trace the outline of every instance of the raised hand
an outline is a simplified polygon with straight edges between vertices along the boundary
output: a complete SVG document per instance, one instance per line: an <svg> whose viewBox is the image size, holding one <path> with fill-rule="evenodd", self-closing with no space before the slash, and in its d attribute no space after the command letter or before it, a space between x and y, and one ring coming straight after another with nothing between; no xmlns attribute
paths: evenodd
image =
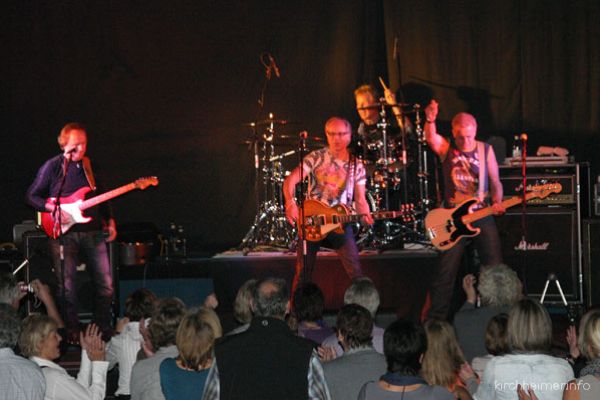
<svg viewBox="0 0 600 400"><path fill-rule="evenodd" d="M80 342L82 349L82 351L86 351L88 358L92 361L104 361L106 352L106 343L102 339L100 330L97 325L93 324L89 324L86 328L85 333L81 331L80 338Z"/></svg>
<svg viewBox="0 0 600 400"><path fill-rule="evenodd" d="M477 295L476 290L474 286L477 280L473 274L467 274L463 279L462 285L463 289L464 290L467 297L467 301L472 304L475 304L477 297Z"/></svg>
<svg viewBox="0 0 600 400"><path fill-rule="evenodd" d="M569 350L570 354L573 359L576 359L581 355L580 350L578 347L577 340L577 336L576 327L572 325L567 329L566 334L566 340L569 346Z"/></svg>

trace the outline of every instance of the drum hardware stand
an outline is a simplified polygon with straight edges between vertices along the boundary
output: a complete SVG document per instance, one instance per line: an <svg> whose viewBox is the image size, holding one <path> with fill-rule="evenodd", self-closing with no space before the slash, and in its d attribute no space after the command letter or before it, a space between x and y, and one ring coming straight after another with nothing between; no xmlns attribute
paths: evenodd
<svg viewBox="0 0 600 400"><path fill-rule="evenodd" d="M414 107L415 114L415 121L418 147L417 151L418 155L418 169L417 173L418 181L420 205L424 216L431 208L431 200L429 197L429 177L427 153L427 144L421 122L420 109L420 105L415 103Z"/></svg>
<svg viewBox="0 0 600 400"><path fill-rule="evenodd" d="M238 247L246 255L259 246L273 247L279 249L290 249L293 245L295 234L294 229L290 229L285 217L285 211L282 188L284 178L282 170L281 159L295 153L295 151L288 152L281 155L275 155L273 140L275 135L275 121L271 112L268 118L272 121L267 125L265 133L260 137L256 134L254 146L256 150L258 146L257 141L262 140L262 158L255 149L254 158L257 171L255 185L258 189L259 171L263 172L262 184L264 189L262 202L257 201L257 211L253 224ZM257 168L262 162L262 168Z"/></svg>
<svg viewBox="0 0 600 400"><path fill-rule="evenodd" d="M387 182L389 172L388 167L389 163L388 162L387 149L388 145L387 138L387 128L389 124L386 119L386 112L385 107L386 105L385 98L380 98L381 109L379 114L380 116L380 121L377 123L377 127L381 129L383 145L382 147L383 157L383 176L384 182L388 183ZM389 210L389 185L386 184L384 194L384 204L385 210Z"/></svg>

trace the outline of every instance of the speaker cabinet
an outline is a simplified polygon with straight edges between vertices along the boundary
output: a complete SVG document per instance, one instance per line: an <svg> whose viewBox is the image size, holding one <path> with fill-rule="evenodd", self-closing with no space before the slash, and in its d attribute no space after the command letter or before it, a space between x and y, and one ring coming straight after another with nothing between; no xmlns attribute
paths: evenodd
<svg viewBox="0 0 600 400"><path fill-rule="evenodd" d="M600 305L600 220L583 220L582 225L583 258L585 298L588 307Z"/></svg>
<svg viewBox="0 0 600 400"><path fill-rule="evenodd" d="M524 219L526 227L526 235L523 234L522 212L520 208L511 209L504 215L496 219L502 245L502 250L505 263L515 269L524 283L524 290L528 296L541 297L548 275L554 272L564 293L566 300L570 302L581 302L582 298L579 217L575 208L528 207ZM556 284L551 281L548 287L545 302L561 302L561 298Z"/></svg>

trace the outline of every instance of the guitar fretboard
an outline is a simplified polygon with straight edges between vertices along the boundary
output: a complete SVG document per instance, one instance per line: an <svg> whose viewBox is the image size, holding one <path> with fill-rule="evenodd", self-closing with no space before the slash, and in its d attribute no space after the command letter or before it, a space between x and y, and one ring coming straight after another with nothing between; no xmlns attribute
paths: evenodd
<svg viewBox="0 0 600 400"><path fill-rule="evenodd" d="M113 198L121 195L132 190L136 189L136 184L132 182L128 184L89 199L82 202L79 208L83 211L88 208L95 206L101 203L109 200Z"/></svg>
<svg viewBox="0 0 600 400"><path fill-rule="evenodd" d="M494 211L492 207L485 207L487 208L480 209L473 212L462 217L463 223L469 224L483 218L494 214ZM503 201L500 204L506 209L514 206L523 202L523 196L516 196ZM526 201L534 198L539 197L539 193L535 192L530 192L526 194Z"/></svg>
<svg viewBox="0 0 600 400"><path fill-rule="evenodd" d="M333 216L334 223L344 223L355 222L360 221L360 219L368 214L350 214L346 215L338 214ZM375 219L390 219L404 216L408 213L404 211L382 211L378 212L372 213L370 215Z"/></svg>

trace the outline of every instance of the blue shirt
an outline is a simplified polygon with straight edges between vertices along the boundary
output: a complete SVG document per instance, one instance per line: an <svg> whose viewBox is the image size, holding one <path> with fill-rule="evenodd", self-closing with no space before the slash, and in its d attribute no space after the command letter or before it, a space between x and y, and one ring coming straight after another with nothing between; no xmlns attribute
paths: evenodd
<svg viewBox="0 0 600 400"><path fill-rule="evenodd" d="M209 369L194 371L185 370L177 366L175 358L165 358L160 365L160 380L162 391L166 400L175 399L182 399L194 397L199 398L203 392Z"/></svg>

